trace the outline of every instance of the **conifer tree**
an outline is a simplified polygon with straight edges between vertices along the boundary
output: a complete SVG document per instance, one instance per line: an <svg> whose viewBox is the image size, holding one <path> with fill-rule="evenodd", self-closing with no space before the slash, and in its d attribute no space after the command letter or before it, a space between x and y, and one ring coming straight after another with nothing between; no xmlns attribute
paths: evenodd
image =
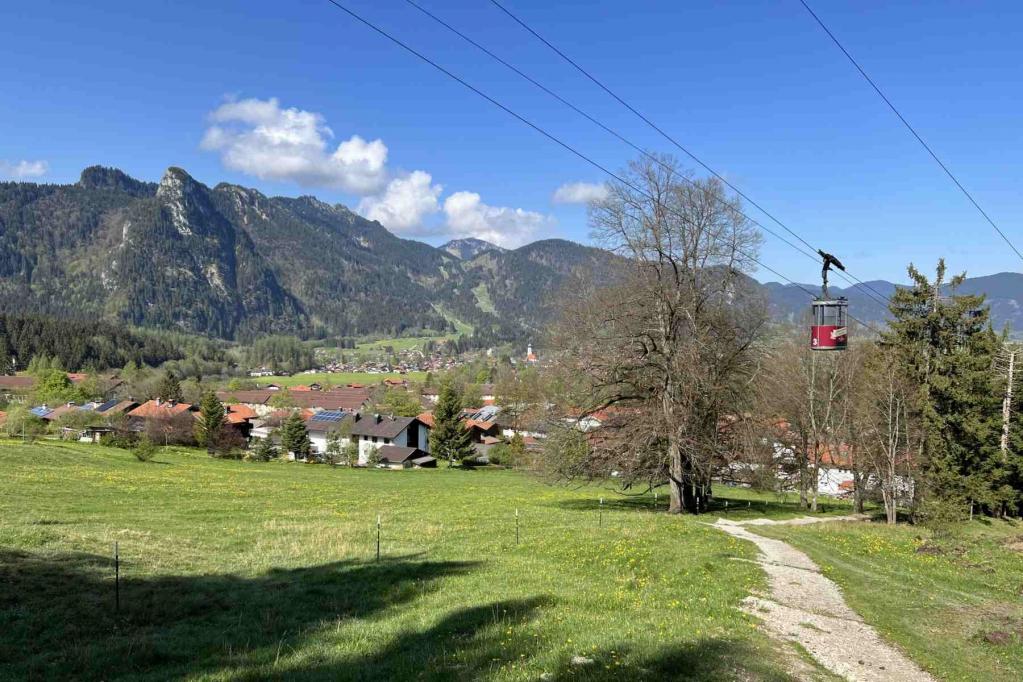
<svg viewBox="0 0 1023 682"><path fill-rule="evenodd" d="M157 390L157 397L164 401L175 401L179 402L183 401L182 389L178 378L168 369L162 378Z"/></svg>
<svg viewBox="0 0 1023 682"><path fill-rule="evenodd" d="M253 459L260 461L270 461L278 457L278 451L272 435L265 438L256 439L258 440L253 451Z"/></svg>
<svg viewBox="0 0 1023 682"><path fill-rule="evenodd" d="M471 467L475 459L476 453L471 441L471 435L461 420L462 411L461 396L450 383L446 383L441 389L438 402L434 414L434 425L430 437L431 452L435 457L448 460L450 466L456 461L467 467Z"/></svg>
<svg viewBox="0 0 1023 682"><path fill-rule="evenodd" d="M206 447L208 453L213 454L222 440L223 431L226 425L226 414L225 409L213 391L208 391L203 396L200 403L200 413L196 423L195 434L198 445Z"/></svg>
<svg viewBox="0 0 1023 682"><path fill-rule="evenodd" d="M281 427L281 438L284 451L294 455L295 459L306 459L311 453L311 444L305 422L302 418L300 413L294 411L284 422Z"/></svg>
<svg viewBox="0 0 1023 682"><path fill-rule="evenodd" d="M882 343L895 351L908 380L919 387L914 406L922 429L917 451L928 491L940 497L961 504L970 499L990 509L1003 476L999 470L1000 401L1001 384L992 366L1001 341L992 329L983 296L958 294L956 290L966 278L964 273L945 281L946 267L943 260L938 261L935 281L930 281L911 264L908 270L913 286L898 289L889 302L892 320L887 331L882 334Z"/></svg>

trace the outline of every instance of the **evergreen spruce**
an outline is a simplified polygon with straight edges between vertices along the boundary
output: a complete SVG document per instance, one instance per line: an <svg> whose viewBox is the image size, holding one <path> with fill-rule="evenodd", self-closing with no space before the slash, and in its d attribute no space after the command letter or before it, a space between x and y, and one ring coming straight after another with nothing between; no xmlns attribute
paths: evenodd
<svg viewBox="0 0 1023 682"><path fill-rule="evenodd" d="M175 401L179 402L183 401L183 396L180 382L173 372L167 370L162 378L157 390L157 397L165 401Z"/></svg>
<svg viewBox="0 0 1023 682"><path fill-rule="evenodd" d="M278 458L278 451L272 436L258 439L253 451L253 460L266 462Z"/></svg>
<svg viewBox="0 0 1023 682"><path fill-rule="evenodd" d="M908 379L920 387L915 403L922 431L917 449L925 479L926 491L961 506L972 500L991 511L996 503L996 492L1005 484L1006 473L1000 465L1000 402L1004 386L993 368L995 356L1001 346L1001 338L992 330L983 296L957 294L956 290L965 279L965 275L958 275L945 282L945 261L939 260L934 281L930 281L911 265L908 271L913 283L911 287L901 288L891 297L890 308L893 317L888 330L882 334L882 343L896 351Z"/></svg>
<svg viewBox="0 0 1023 682"><path fill-rule="evenodd" d="M451 467L456 461L468 468L474 464L476 453L471 440L471 435L461 420L462 412L461 397L450 383L446 383L441 389L438 402L434 414L434 425L430 437L431 454L440 459L446 459Z"/></svg>
<svg viewBox="0 0 1023 682"><path fill-rule="evenodd" d="M202 397L200 404L200 412L197 420L195 433L198 444L206 447L208 453L213 454L221 443L223 432L226 426L226 413L225 409L213 391L208 391Z"/></svg>
<svg viewBox="0 0 1023 682"><path fill-rule="evenodd" d="M300 413L294 411L284 422L281 427L281 439L284 452L293 454L296 460L301 459L307 459L311 453L311 444L305 422L302 418Z"/></svg>

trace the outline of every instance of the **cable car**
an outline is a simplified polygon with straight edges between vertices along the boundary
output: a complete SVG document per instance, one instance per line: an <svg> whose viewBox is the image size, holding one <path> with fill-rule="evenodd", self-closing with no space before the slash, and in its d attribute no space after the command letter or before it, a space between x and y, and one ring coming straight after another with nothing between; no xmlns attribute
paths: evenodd
<svg viewBox="0 0 1023 682"><path fill-rule="evenodd" d="M836 299L817 299L812 302L811 349L816 350L846 350L848 342L848 336L847 315L848 301L844 298Z"/></svg>
<svg viewBox="0 0 1023 682"><path fill-rule="evenodd" d="M818 251L824 262L822 273L822 297L814 300L811 305L810 349L820 351L846 350L848 343L848 301L843 296L833 300L828 293L828 273L832 265L844 271L844 267L836 257L822 251Z"/></svg>

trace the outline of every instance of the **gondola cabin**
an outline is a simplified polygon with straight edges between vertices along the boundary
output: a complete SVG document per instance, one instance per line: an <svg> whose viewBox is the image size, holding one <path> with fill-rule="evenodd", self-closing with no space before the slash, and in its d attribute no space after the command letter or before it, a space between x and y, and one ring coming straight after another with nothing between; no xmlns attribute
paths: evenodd
<svg viewBox="0 0 1023 682"><path fill-rule="evenodd" d="M831 300L815 300L812 304L812 315L810 344L812 350L846 350L848 342L848 336L847 315L848 301L843 298Z"/></svg>

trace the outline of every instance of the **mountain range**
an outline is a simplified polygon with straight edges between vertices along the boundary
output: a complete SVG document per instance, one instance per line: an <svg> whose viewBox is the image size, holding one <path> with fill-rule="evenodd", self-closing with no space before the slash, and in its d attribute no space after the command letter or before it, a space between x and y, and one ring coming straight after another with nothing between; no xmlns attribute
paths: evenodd
<svg viewBox="0 0 1023 682"><path fill-rule="evenodd" d="M394 335L422 331L450 332L470 326L483 336L520 339L535 334L553 309L551 293L572 276L600 274L616 257L603 251L564 240L545 240L507 251L478 240L458 240L440 248L398 237L340 204L331 205L310 197L269 197L256 190L224 183L209 188L179 168L168 168L159 183L139 181L114 168L87 167L74 185L0 182L0 312L121 320L133 325L164 328L230 339L246 339L269 333L352 336L368 334Z"/></svg>
<svg viewBox="0 0 1023 682"><path fill-rule="evenodd" d="M558 309L558 291L575 278L604 280L614 272L619 258L605 251L560 239L538 241L516 249L505 249L475 238L456 239L439 248L397 236L339 204L327 204L313 197L269 197L256 190L224 183L209 188L179 168L168 168L159 183L139 181L114 168L87 167L76 184L0 183L0 312L43 314L83 319L108 319L241 341L272 332L324 336L393 335L426 331L446 332L473 327L479 335L500 339L533 338ZM968 279L960 291L988 294L995 324L1023 330L1023 274L1004 273ZM870 294L891 295L897 284L875 280L864 287L832 288L832 295L849 297L852 314L867 323L882 322L885 309ZM775 318L796 322L803 320L809 297L798 285L762 284Z"/></svg>

